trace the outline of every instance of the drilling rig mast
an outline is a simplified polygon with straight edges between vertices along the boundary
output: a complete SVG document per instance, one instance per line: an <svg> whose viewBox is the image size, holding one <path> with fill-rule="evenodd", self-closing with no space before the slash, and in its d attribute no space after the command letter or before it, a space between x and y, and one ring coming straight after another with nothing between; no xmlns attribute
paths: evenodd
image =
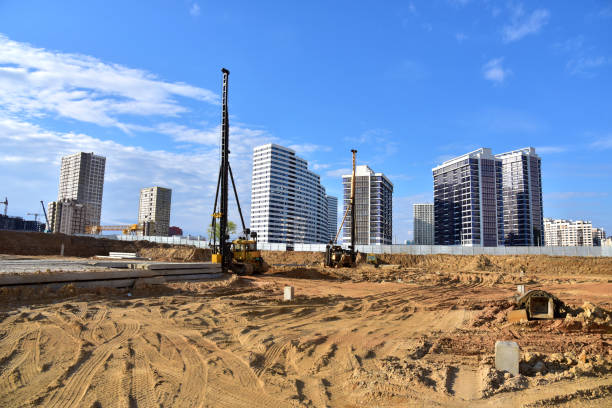
<svg viewBox="0 0 612 408"><path fill-rule="evenodd" d="M222 115L220 166L218 181L212 217L212 245L213 250L212 261L221 264L223 272L233 271L239 273L248 274L265 271L266 267L256 246L256 234L246 227L240 205L231 167L229 161L229 126L228 101L228 90L229 70L223 68ZM238 210L242 224L243 236L233 242L229 242L228 225L228 196L230 179L232 184ZM219 223L219 235L217 244L216 227L217 219ZM219 211L217 211L217 204L219 204ZM221 196L219 202L219 192Z"/></svg>

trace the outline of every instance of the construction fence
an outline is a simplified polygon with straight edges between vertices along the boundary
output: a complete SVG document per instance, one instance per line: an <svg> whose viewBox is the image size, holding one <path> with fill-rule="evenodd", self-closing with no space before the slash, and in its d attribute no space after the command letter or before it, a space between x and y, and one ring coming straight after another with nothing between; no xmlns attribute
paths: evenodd
<svg viewBox="0 0 612 408"><path fill-rule="evenodd" d="M453 246L421 245L357 245L356 250L361 253L386 254L400 254L423 255L441 254L460 255L536 255L561 256L596 257L612 257L612 247L585 247L581 246L563 247L485 247ZM326 244L296 244L292 245L278 244L258 243L258 249L263 250L284 251L291 250L299 252L325 252Z"/></svg>
<svg viewBox="0 0 612 408"><path fill-rule="evenodd" d="M423 245L357 245L356 250L361 253L427 255L438 254L461 255L535 255L589 257L612 257L612 247L586 247L582 246L560 247L547 246L541 247L486 247ZM170 237L126 235L119 234L117 235L103 235L99 237L128 241L145 240L153 242L175 245L190 245L202 248L209 248L209 242L199 236L174 236ZM292 245L284 244L259 242L257 246L259 250L268 251L325 252L326 244L296 244ZM348 244L342 246L348 249Z"/></svg>

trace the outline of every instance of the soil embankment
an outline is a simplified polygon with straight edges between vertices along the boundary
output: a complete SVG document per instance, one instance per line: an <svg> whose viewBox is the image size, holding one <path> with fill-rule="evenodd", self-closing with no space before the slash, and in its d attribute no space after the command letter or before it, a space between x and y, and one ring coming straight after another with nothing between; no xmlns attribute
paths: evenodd
<svg viewBox="0 0 612 408"><path fill-rule="evenodd" d="M516 255L494 256L476 255L472 256L442 255L444 254L431 255L383 254L377 256L382 263L397 265L403 268L414 268L429 272L444 272L499 271L516 273L522 271L532 274L587 275L607 275L612 274L612 257L557 257L541 255ZM269 265L286 265L317 266L324 261L324 254L319 252L299 252L265 251L261 254ZM365 263L365 256L361 254L357 263Z"/></svg>
<svg viewBox="0 0 612 408"><path fill-rule="evenodd" d="M0 231L0 254L40 256L48 255L55 256L60 255L62 244L64 245L64 256L87 258L100 255L107 255L111 252L135 252L140 256L159 261L189 262L194 261L211 261L211 250L188 246L161 244L145 241L122 241L100 238L77 236L70 236L62 234L50 234L30 232L6 231Z"/></svg>

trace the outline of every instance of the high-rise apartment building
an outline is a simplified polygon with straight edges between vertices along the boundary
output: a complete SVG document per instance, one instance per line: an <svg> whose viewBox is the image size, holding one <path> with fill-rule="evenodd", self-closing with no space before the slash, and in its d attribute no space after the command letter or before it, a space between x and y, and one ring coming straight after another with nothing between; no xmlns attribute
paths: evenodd
<svg viewBox="0 0 612 408"><path fill-rule="evenodd" d="M447 161L433 169L434 187L434 229L435 245L441 245L492 246L503 245L503 215L502 190L502 161L494 156L489 148L482 148L456 158Z"/></svg>
<svg viewBox="0 0 612 408"><path fill-rule="evenodd" d="M434 245L434 204L413 204L413 213L414 217L413 230L414 231L413 240L415 245Z"/></svg>
<svg viewBox="0 0 612 408"><path fill-rule="evenodd" d="M494 155L502 161L502 187L504 231L504 246L543 246L543 214L541 168L541 160L532 146L510 152Z"/></svg>
<svg viewBox="0 0 612 408"><path fill-rule="evenodd" d="M356 167L355 194L356 245L392 245L392 203L393 185L383 173L376 173L366 165L360 165ZM350 204L351 182L352 175L343 175L344 198L343 215ZM345 243L350 243L351 221L350 216L345 219L343 236Z"/></svg>
<svg viewBox="0 0 612 408"><path fill-rule="evenodd" d="M159 236L169 236L169 230L171 207L171 198L172 190L170 189L156 186L154 187L144 188L140 190L140 195L138 215L138 223L154 222L154 230L153 234Z"/></svg>
<svg viewBox="0 0 612 408"><path fill-rule="evenodd" d="M105 168L105 157L89 153L80 152L62 158L58 197L58 201L53 205L49 205L50 217L57 221L51 222L53 231L67 234L84 233L86 226L100 225ZM59 212L51 214L51 210Z"/></svg>
<svg viewBox="0 0 612 408"><path fill-rule="evenodd" d="M336 236L338 228L338 199L337 197L326 195L327 203L328 230L329 241L333 241Z"/></svg>
<svg viewBox="0 0 612 408"><path fill-rule="evenodd" d="M568 220L544 218L544 240L546 246L593 246L593 229L590 221L581 221L583 220L574 221Z"/></svg>
<svg viewBox="0 0 612 408"><path fill-rule="evenodd" d="M319 176L308 169L307 161L297 156L293 150L276 144L267 144L254 148L253 159L251 210L251 230L257 232L259 241L270 243L328 243L329 237L327 198L325 188L321 185Z"/></svg>
<svg viewBox="0 0 612 408"><path fill-rule="evenodd" d="M602 228L598 228L594 227L592 230L593 244L593 246L602 246L602 243L606 238L605 230Z"/></svg>

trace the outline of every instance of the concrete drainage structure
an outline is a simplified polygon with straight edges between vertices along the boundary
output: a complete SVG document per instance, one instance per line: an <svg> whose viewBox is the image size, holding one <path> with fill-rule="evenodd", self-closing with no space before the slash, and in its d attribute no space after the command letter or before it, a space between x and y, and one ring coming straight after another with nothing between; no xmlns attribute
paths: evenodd
<svg viewBox="0 0 612 408"><path fill-rule="evenodd" d="M529 320L546 319L552 319L560 316L560 313L564 306L563 302L548 292L541 290L531 290L524 294L518 294L516 300L517 308L525 310Z"/></svg>

